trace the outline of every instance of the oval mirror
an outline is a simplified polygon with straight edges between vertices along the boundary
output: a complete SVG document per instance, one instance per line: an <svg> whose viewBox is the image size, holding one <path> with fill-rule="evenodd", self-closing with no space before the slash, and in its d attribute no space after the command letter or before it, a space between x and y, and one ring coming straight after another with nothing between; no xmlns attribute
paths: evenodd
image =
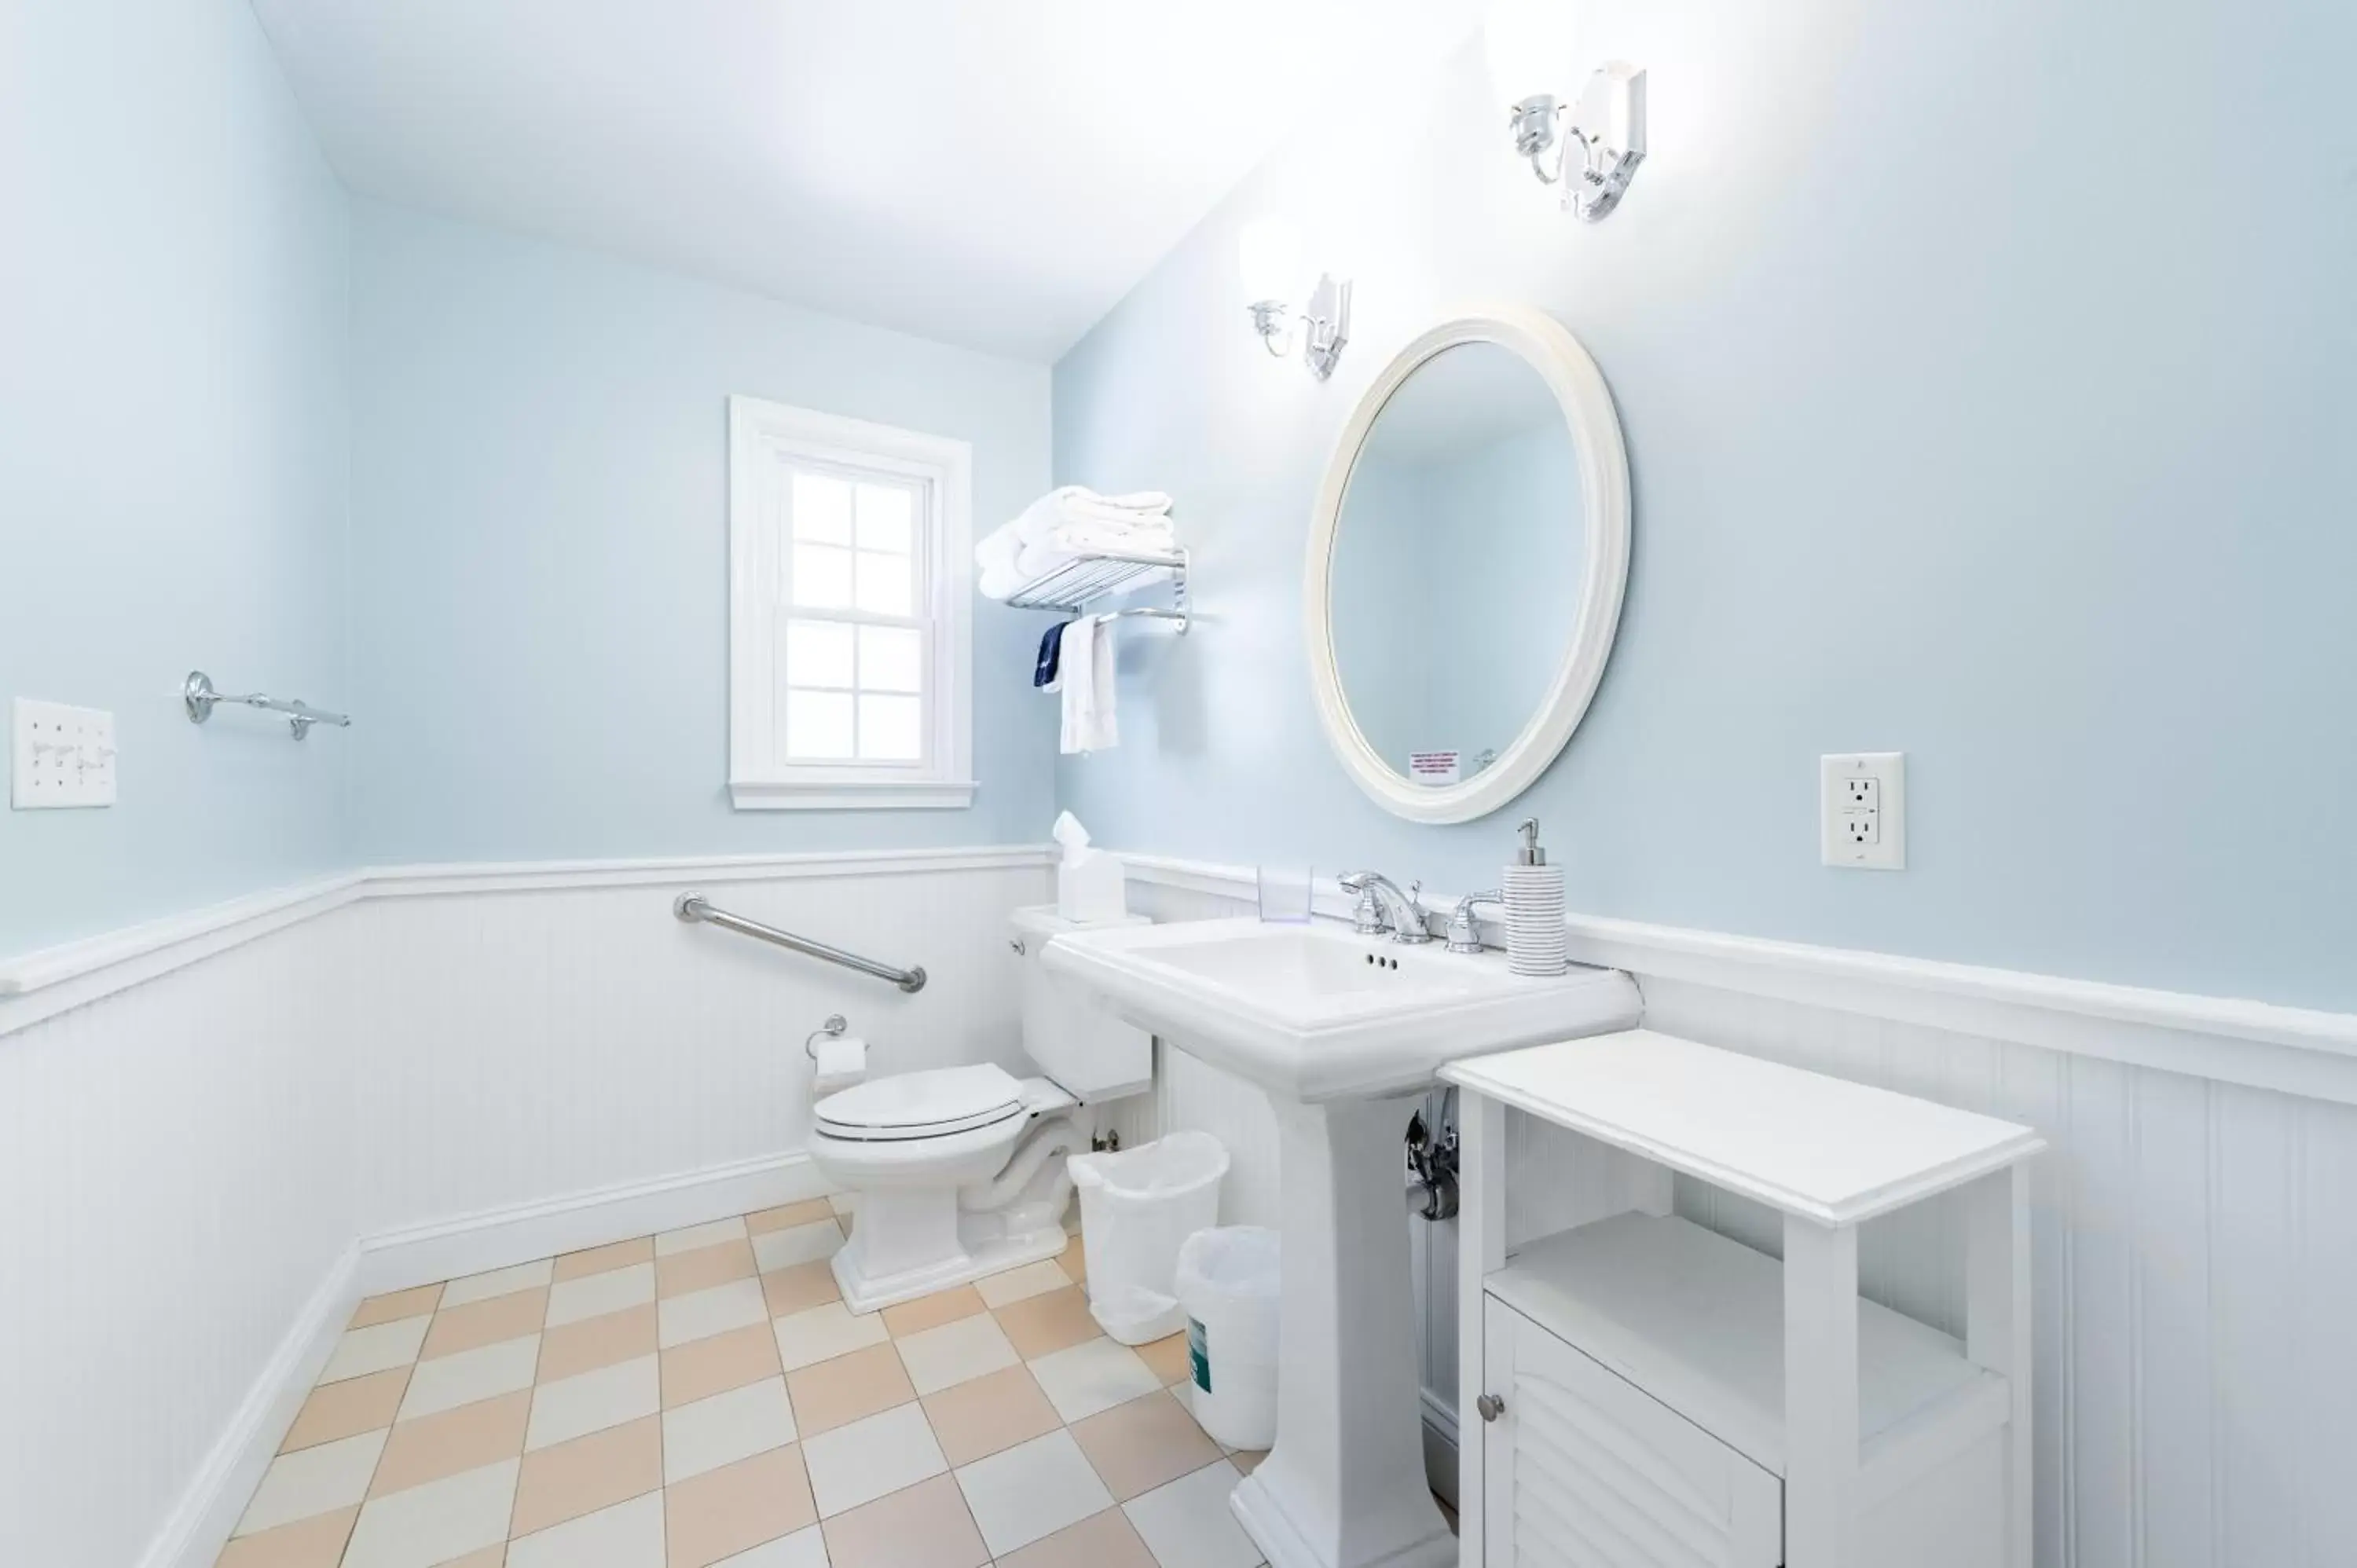
<svg viewBox="0 0 2357 1568"><path fill-rule="evenodd" d="M1431 823L1468 821L1501 808L1534 782L1566 744L1593 698L1617 629L1629 561L1630 502L1625 448L1609 394L1593 362L1566 328L1538 312L1501 306L1444 322L1405 348L1365 394L1340 440L1319 495L1308 550L1306 620L1313 681L1328 740L1360 787L1397 815Z"/></svg>

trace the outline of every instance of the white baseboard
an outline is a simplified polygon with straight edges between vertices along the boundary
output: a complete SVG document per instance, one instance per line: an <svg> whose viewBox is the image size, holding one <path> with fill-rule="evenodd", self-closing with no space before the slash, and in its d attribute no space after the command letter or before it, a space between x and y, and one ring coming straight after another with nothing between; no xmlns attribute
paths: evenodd
<svg viewBox="0 0 2357 1568"><path fill-rule="evenodd" d="M369 1295L441 1281L825 1195L831 1190L803 1153L790 1153L475 1213L369 1237L358 1243L361 1294Z"/></svg>
<svg viewBox="0 0 2357 1568"><path fill-rule="evenodd" d="M335 1347L361 1294L357 1283L359 1249L348 1246L307 1302L142 1558L142 1568L210 1568L231 1535L288 1428Z"/></svg>

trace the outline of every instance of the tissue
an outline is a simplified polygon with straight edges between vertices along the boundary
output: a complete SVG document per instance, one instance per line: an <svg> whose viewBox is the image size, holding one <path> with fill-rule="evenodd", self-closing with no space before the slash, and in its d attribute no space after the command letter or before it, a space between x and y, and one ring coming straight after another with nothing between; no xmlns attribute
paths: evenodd
<svg viewBox="0 0 2357 1568"><path fill-rule="evenodd" d="M1116 922L1126 917L1125 872L1117 857L1090 847L1090 833L1069 811L1060 813L1050 833L1062 851L1058 871L1058 913L1064 919L1081 923Z"/></svg>
<svg viewBox="0 0 2357 1568"><path fill-rule="evenodd" d="M814 1066L813 1097L822 1097L858 1084L866 1079L866 1041L856 1035L822 1036L811 1044Z"/></svg>

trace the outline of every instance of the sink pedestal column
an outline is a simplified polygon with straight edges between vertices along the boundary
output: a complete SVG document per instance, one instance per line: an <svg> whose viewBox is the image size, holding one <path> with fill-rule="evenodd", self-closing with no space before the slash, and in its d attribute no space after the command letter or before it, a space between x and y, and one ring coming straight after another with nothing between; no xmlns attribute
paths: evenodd
<svg viewBox="0 0 2357 1568"><path fill-rule="evenodd" d="M1424 1466L1402 1143L1419 1093L1380 1100L1347 1100L1314 1105L1272 1101L1280 1132L1283 1230L1278 1436L1273 1451L1232 1495L1233 1511L1274 1568L1442 1568L1456 1562L1456 1541L1430 1493Z"/></svg>

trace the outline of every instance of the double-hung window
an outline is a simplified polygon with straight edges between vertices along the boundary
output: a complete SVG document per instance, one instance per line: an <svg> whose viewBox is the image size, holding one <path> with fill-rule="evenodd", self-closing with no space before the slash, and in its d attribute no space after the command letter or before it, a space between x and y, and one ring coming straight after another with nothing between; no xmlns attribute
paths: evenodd
<svg viewBox="0 0 2357 1568"><path fill-rule="evenodd" d="M731 797L738 809L947 808L970 804L970 446L965 443L743 397L731 398Z"/></svg>

